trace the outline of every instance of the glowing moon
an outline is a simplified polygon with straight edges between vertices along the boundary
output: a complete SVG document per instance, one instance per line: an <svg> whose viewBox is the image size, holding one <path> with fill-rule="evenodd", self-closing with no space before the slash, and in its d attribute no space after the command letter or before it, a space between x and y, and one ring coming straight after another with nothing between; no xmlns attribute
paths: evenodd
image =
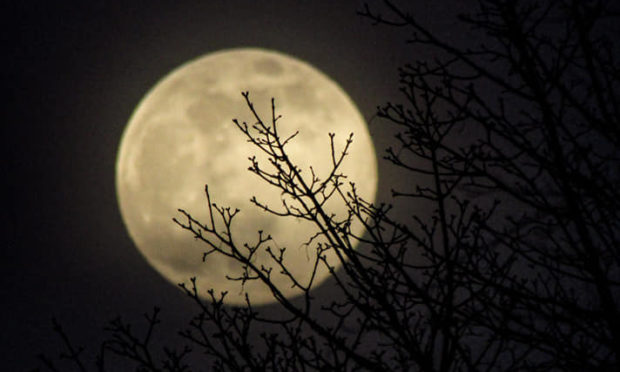
<svg viewBox="0 0 620 372"><path fill-rule="evenodd" d="M315 249L302 245L317 231L311 223L269 215L249 202L251 195L276 208L280 206L280 193L248 171L248 157L258 152L234 125L232 118L255 123L240 93L248 90L255 106L268 124L271 118L270 99L275 96L277 113L282 115L278 126L284 135L300 132L289 148L289 154L307 176L311 164L322 180L327 176L331 163L328 132L335 132L337 148L341 150L349 133L354 132L354 141L342 171L356 184L360 195L370 201L374 200L377 182L376 155L365 122L349 97L334 81L305 62L277 52L248 48L221 51L195 59L175 69L152 88L136 108L123 134L116 163L116 187L121 213L130 235L145 258L156 270L175 285L196 275L199 290L205 294L211 287L217 292L228 291L227 303L237 304L245 302L240 283L227 280L225 275L238 276L241 268L232 260L212 254L202 263L202 254L207 248L170 220L178 215L177 208L183 208L202 221L207 221L207 208L203 185L208 184L212 200L219 205L241 209L232 227L236 243L255 242L258 229L270 234L275 240L269 244L275 248L287 247L286 263L297 276L308 280ZM272 302L271 292L261 283L252 280L243 288L255 305ZM301 293L274 269L273 278L284 289L285 296L294 296ZM338 203L332 203L330 212L346 217L346 209ZM256 258L265 265L270 264L265 252ZM321 269L317 282L321 282L329 273Z"/></svg>

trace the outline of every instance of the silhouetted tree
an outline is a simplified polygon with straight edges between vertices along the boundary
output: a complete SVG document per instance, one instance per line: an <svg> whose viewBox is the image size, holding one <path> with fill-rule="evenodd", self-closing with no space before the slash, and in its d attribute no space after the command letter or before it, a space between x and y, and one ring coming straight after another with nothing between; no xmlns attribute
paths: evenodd
<svg viewBox="0 0 620 372"><path fill-rule="evenodd" d="M214 371L299 370L418 370L422 371L617 370L620 362L620 190L620 107L617 95L620 73L616 50L605 27L618 18L611 1L479 1L476 12L458 18L475 36L468 45L455 45L427 29L420 18L389 1L361 9L360 14L378 24L409 29L411 43L435 51L433 61L415 61L400 68L401 103L391 102L378 107L378 117L399 129L396 146L387 149L385 158L400 169L411 184L405 189L393 189L394 203L416 202L426 206L430 214L396 217L391 205L373 204L360 197L338 168L345 159L351 137L340 150L331 135L333 170L324 180L300 170L287 155L288 138L279 136L280 117L272 100L272 116L268 122L257 113L247 92L243 94L254 117L251 124L234 121L246 138L270 158L266 165L252 158L250 170L282 192L282 206L261 205L260 197L251 200L267 213L314 222L318 265L330 265L324 253L334 252L342 267L330 273L336 288L333 302L318 308L309 286L290 273L281 258L295 251L273 249L270 236L260 233L256 242L238 246L232 232L235 211L215 204L206 188L210 220L199 221L181 209L183 218L174 221L208 246L208 253L226 255L244 266L240 283L255 280L265 283L287 316L272 318L252 306L226 307L224 295L209 291L210 301L202 300L194 281L183 289L197 304L198 314L180 335L213 360ZM147 343L157 321L157 311L148 318L147 337L137 337L120 319L110 324L111 339L102 346L98 365L102 371L106 352L136 360L139 370L189 370L182 360L191 350L165 351L163 364L155 363ZM272 270L282 271L304 294L299 300L287 299L270 279ZM324 210L326 199L347 204L348 216L332 216ZM274 267L258 266L252 258L259 249L267 249ZM67 358L79 363L79 354L60 329L68 347ZM355 236L350 225L363 224L365 233Z"/></svg>

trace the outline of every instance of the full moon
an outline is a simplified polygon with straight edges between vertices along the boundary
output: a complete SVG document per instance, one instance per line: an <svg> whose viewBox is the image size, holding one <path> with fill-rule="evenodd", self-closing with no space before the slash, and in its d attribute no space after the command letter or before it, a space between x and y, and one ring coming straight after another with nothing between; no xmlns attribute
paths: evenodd
<svg viewBox="0 0 620 372"><path fill-rule="evenodd" d="M316 255L316 242L305 244L318 230L311 222L269 214L250 202L252 196L271 207L281 207L281 191L271 186L249 171L249 157L255 155L265 169L269 163L233 123L234 118L252 125L255 121L240 92L248 91L256 109L267 125L271 123L271 98L275 98L276 114L283 116L278 122L279 130L284 137L300 131L287 147L289 156L309 180L311 166L318 177L325 180L332 166L329 133L335 133L335 151L342 151L350 133L354 134L352 143L341 169L349 181L355 182L358 194L368 201L374 201L377 185L376 155L366 124L353 102L338 84L308 63L278 52L244 47L212 53L187 62L166 75L146 94L133 113L122 136L116 164L116 190L121 213L129 233L138 249L154 269L175 285L195 276L199 293L206 298L207 290L213 289L217 295L227 290L226 303L236 305L244 303L246 293L253 304L266 304L274 301L268 287L258 281L249 281L244 284L225 278L241 276L241 266L233 260L215 253L202 258L208 247L172 221L172 217L182 218L177 210L184 209L203 222L208 222L208 209L204 188L208 184L212 203L241 210L233 220L232 232L235 244L256 243L259 229L274 238L266 244L275 251L286 247L285 264L303 284L308 282ZM265 251L255 257L259 266L272 267L272 279L289 299L302 293L281 272ZM347 217L345 204L334 199L326 208L336 216ZM315 286L330 275L326 268L320 268L314 282ZM361 226L353 225L354 233L362 233ZM334 257L328 256L329 263L338 266Z"/></svg>

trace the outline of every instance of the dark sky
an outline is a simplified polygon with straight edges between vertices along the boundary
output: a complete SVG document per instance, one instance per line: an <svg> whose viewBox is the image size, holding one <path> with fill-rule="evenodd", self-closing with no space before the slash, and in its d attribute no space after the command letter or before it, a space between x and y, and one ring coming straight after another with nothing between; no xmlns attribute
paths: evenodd
<svg viewBox="0 0 620 372"><path fill-rule="evenodd" d="M73 336L91 351L103 335L102 328L106 321L120 314L128 318L138 318L155 305L161 306L165 325L172 328L185 324L194 310L183 294L152 270L137 251L124 228L117 205L114 182L115 159L122 131L139 100L155 82L175 67L199 55L226 48L248 46L274 49L307 61L336 80L348 92L368 121L379 104L396 96L397 66L412 56L402 31L372 26L371 22L356 15L362 1L121 1L90 1L73 2L59 1L18 1L2 6L3 90L3 141L9 157L3 161L4 185L2 277L1 289L3 329L0 336L3 347L0 358L4 371L26 370L36 365L35 356L42 351L54 355L59 344L51 328L51 317L56 316ZM450 21L440 15L448 2L429 8L419 5L428 23L450 35ZM379 152L391 139L377 122L369 128ZM380 195L385 198L390 188L391 171L380 162Z"/></svg>

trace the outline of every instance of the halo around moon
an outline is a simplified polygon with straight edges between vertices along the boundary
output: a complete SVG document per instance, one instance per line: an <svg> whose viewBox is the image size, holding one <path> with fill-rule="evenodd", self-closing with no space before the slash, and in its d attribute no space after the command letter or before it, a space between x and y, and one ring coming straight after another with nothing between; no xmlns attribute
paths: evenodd
<svg viewBox="0 0 620 372"><path fill-rule="evenodd" d="M220 255L212 254L203 263L202 254L208 248L171 221L181 207L203 222L207 220L207 206L203 186L208 183L212 201L219 205L241 209L233 221L233 237L236 243L256 242L258 229L274 237L269 245L276 249L286 247L285 263L291 272L307 282L315 255L315 247L303 245L317 230L310 222L270 215L249 202L252 195L276 209L280 204L280 192L248 171L248 156L259 154L233 123L233 118L254 123L253 118L241 95L241 91L248 91L256 109L267 123L271 117L271 97L275 98L277 114L283 115L277 124L284 136L300 131L287 148L293 161L308 175L310 164L321 179L325 179L331 167L329 132L335 133L336 150L342 149L350 133L354 133L354 140L342 169L350 181L355 182L360 195L370 202L374 200L377 184L376 154L366 124L353 102L337 83L307 63L281 53L260 49L246 48L225 50L200 57L177 68L160 80L139 103L124 131L116 163L116 189L122 217L132 239L144 257L158 272L175 285L195 276L201 294L212 288L217 294L227 290L226 303L243 304L247 292L253 304L265 304L274 300L266 285L255 281L246 282L242 290L240 282L227 280L226 276L240 276L240 264ZM300 294L298 289L291 288L291 283L274 268L272 278L288 298ZM347 212L344 204L335 202L328 206L331 213L345 217ZM263 251L257 258L263 265L274 266ZM322 268L317 275L315 286L330 274ZM336 260L329 261L337 266Z"/></svg>

